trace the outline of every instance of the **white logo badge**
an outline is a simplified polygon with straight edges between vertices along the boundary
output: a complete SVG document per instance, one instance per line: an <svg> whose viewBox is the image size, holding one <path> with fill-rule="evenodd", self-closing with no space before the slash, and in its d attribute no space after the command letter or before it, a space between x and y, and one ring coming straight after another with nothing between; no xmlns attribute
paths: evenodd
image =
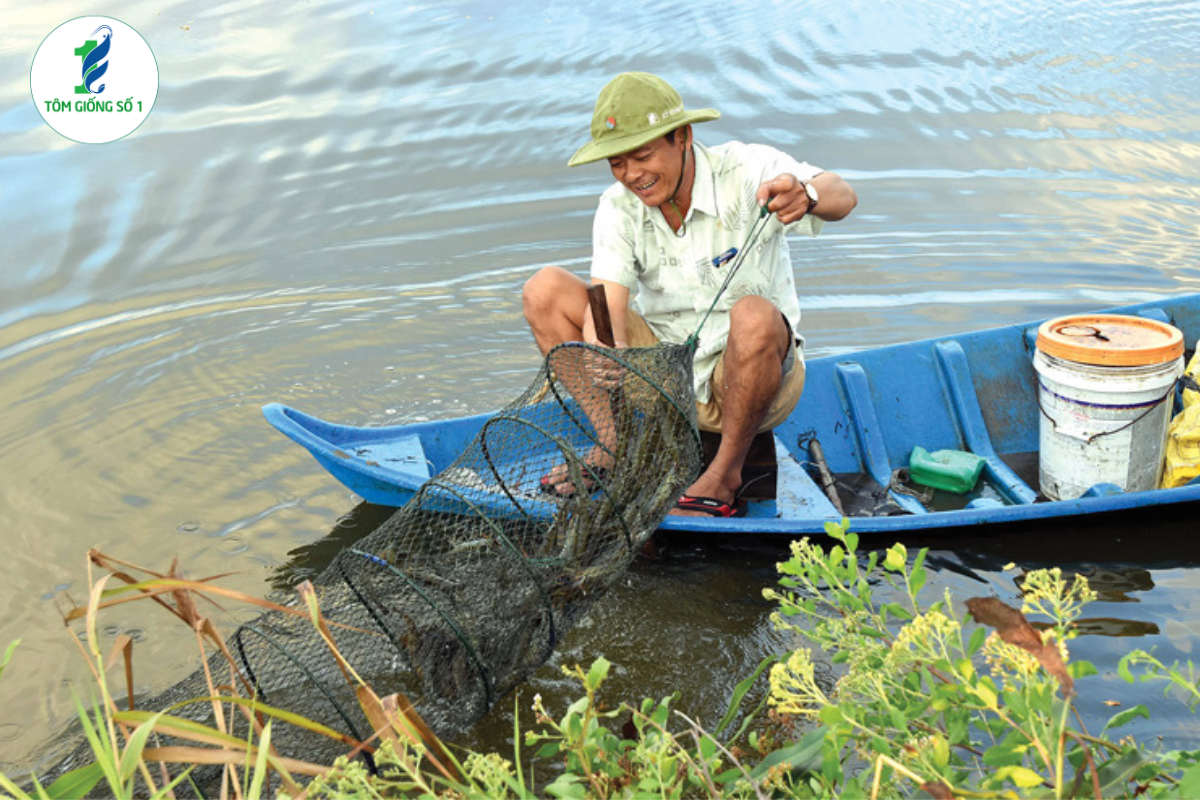
<svg viewBox="0 0 1200 800"><path fill-rule="evenodd" d="M64 137L86 144L110 142L124 137L136 129L149 114L157 97L159 78L157 63L149 46L136 30L121 21L107 17L80 17L62 24L48 35L35 54L31 70L30 85L34 103L46 123Z"/></svg>

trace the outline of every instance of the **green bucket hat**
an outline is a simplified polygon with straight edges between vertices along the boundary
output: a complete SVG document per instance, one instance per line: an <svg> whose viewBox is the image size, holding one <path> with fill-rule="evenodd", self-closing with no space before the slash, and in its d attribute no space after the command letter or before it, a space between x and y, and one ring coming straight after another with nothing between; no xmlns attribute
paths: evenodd
<svg viewBox="0 0 1200 800"><path fill-rule="evenodd" d="M714 109L685 110L681 96L665 80L647 73L627 72L612 79L601 91L594 110L591 126L592 140L579 149L568 162L569 167L609 158L635 149L684 125L717 119L721 115Z"/></svg>

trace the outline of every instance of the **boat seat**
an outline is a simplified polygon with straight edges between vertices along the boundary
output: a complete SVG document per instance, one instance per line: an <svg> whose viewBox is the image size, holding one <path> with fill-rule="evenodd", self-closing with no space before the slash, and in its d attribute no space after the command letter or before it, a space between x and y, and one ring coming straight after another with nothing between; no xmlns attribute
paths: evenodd
<svg viewBox="0 0 1200 800"><path fill-rule="evenodd" d="M777 460L775 438L773 431L766 431L756 435L752 442L743 467L743 487L739 496L749 499L762 500L776 499L779 465ZM720 434L701 430L701 441L703 448L703 469L707 467L715 456L720 443Z"/></svg>

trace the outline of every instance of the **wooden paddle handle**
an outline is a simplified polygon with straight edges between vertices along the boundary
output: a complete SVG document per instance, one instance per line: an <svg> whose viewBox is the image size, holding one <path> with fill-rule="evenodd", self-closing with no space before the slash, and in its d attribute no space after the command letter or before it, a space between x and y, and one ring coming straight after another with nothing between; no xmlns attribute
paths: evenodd
<svg viewBox="0 0 1200 800"><path fill-rule="evenodd" d="M610 347L616 346L612 330L610 314L606 298L606 291L603 285L597 284L589 287L587 292L597 339L600 343Z"/></svg>

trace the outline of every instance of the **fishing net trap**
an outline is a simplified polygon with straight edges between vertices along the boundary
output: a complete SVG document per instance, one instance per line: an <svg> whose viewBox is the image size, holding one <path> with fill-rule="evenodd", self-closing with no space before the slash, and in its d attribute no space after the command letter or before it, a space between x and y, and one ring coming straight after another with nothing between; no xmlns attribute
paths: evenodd
<svg viewBox="0 0 1200 800"><path fill-rule="evenodd" d="M692 386L692 344L615 349L574 342L553 348L527 392L488 420L460 458L422 486L410 501L367 537L344 549L311 581L337 649L380 696L401 692L440 737L459 735L549 658L557 643L622 574L699 471L701 458ZM235 629L226 639L241 679L261 703L298 712L362 742L374 733L333 654L307 616L268 611ZM310 731L277 725L271 742L283 756L326 763L348 748ZM139 706L156 710L209 695L203 669ZM172 713L206 722L214 714L211 703L189 703ZM209 660L209 674L230 673L226 657L216 652Z"/></svg>

